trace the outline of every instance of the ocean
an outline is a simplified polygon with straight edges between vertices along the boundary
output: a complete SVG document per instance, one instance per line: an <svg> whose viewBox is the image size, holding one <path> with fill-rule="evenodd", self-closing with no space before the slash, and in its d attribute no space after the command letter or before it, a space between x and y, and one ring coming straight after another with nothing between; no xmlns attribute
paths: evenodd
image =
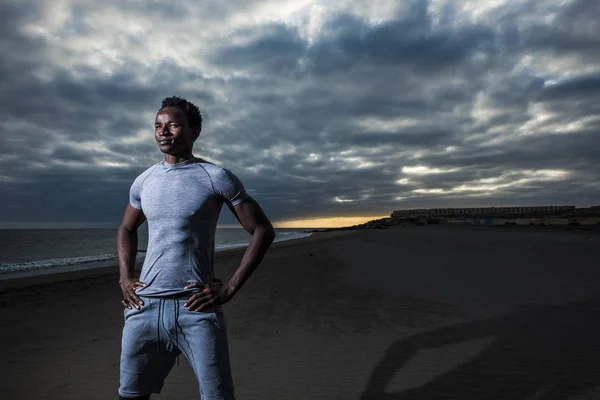
<svg viewBox="0 0 600 400"><path fill-rule="evenodd" d="M7 274L17 272L28 273L51 273L66 270L93 268L116 265L116 229L6 229L0 231L0 279ZM217 228L215 243L216 251L247 246L252 236L243 229L233 228ZM299 229L276 229L277 234L276 241L290 240L311 235ZM137 261L142 260L145 255L148 239L148 231L144 229L139 231L138 254Z"/></svg>

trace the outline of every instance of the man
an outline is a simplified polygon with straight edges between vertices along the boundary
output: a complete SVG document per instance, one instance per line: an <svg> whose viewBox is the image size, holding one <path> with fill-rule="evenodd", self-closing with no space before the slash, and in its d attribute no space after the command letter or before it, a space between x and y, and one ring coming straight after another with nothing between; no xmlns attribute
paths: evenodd
<svg viewBox="0 0 600 400"><path fill-rule="evenodd" d="M193 144L201 132L202 119L199 108L181 97L164 98L155 120L155 139L165 159L149 168L136 178L130 189L130 200L117 234L117 245L125 323L123 327L119 394L120 398L149 399L151 393L160 393L166 377L182 351L193 369L198 380L201 399L234 399L233 379L231 375L225 317L221 306L232 299L262 260L275 237L275 232L269 220L255 200L248 195L239 179L230 171L192 155ZM239 267L226 284L215 278L213 269L215 234L218 218L224 202L252 237ZM147 252L139 279L134 278L134 267L138 244L137 228L148 220L149 239Z"/></svg>

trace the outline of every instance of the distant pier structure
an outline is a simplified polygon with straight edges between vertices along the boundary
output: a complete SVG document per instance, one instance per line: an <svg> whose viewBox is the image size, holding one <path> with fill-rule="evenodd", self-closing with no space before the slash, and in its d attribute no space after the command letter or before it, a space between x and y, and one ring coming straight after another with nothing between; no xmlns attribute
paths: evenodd
<svg viewBox="0 0 600 400"><path fill-rule="evenodd" d="M576 206L566 205L548 206L524 206L502 207L486 207L464 208L441 208L419 209L408 209L392 211L391 218L398 218L422 216L441 217L472 216L498 216L521 215L544 214L554 214L576 209Z"/></svg>

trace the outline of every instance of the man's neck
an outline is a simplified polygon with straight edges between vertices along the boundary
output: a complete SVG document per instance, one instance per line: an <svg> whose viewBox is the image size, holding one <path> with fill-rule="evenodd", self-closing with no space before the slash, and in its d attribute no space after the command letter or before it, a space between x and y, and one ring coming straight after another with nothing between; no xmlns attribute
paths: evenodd
<svg viewBox="0 0 600 400"><path fill-rule="evenodd" d="M165 162L171 164L175 164L192 159L193 158L194 158L193 154L190 152L189 154L183 155L175 155L165 154L164 159Z"/></svg>

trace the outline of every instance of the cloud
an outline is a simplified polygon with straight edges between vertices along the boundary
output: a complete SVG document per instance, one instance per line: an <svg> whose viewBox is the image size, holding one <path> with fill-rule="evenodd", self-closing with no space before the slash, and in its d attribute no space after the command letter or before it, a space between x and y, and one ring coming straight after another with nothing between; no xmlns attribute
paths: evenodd
<svg viewBox="0 0 600 400"><path fill-rule="evenodd" d="M160 2L66 1L58 2L16 1L0 3L5 22L0 29L1 106L0 111L0 200L5 206L0 212L0 222L114 222L120 219L131 182L140 172L161 159L152 137L152 121L163 97L181 95L200 105L205 122L195 153L234 171L273 220L389 214L394 208L536 204L598 204L598 149L600 78L598 3L594 1L462 1L440 0L402 2L370 1L328 3L321 1L263 2L185 2L172 6ZM225 211L221 222L232 223L235 219Z"/></svg>
<svg viewBox="0 0 600 400"><path fill-rule="evenodd" d="M278 24L270 24L260 28L261 33L252 32L257 38L251 41L220 48L208 59L213 63L223 67L230 67L236 70L246 70L259 73L265 73L286 74L291 70L295 69L305 50L306 45L300 37L297 29L280 23Z"/></svg>
<svg viewBox="0 0 600 400"><path fill-rule="evenodd" d="M547 85L541 96L540 100L545 101L555 100L567 98L579 99L584 100L589 97L593 98L600 95L600 74L577 76L563 79L558 82Z"/></svg>

